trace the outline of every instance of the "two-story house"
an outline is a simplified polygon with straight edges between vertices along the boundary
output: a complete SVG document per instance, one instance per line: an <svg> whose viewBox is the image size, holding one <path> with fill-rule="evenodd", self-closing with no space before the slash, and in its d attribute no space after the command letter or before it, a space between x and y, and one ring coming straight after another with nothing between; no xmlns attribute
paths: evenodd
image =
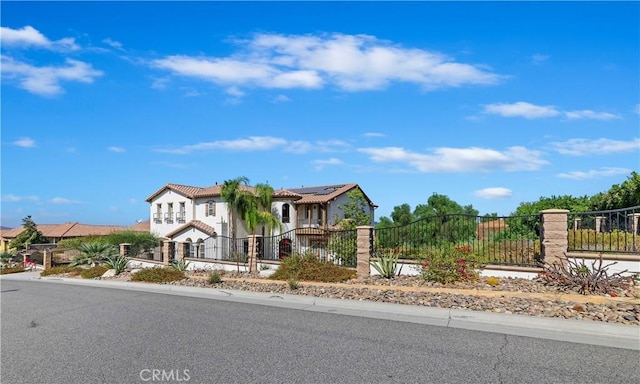
<svg viewBox="0 0 640 384"><path fill-rule="evenodd" d="M249 233L243 221L236 215L230 214L228 205L221 197L222 185L199 187L174 184L167 184L148 197L146 201L150 204L150 231L174 244L169 252L175 252L178 246L182 246L185 257L225 260L232 260L235 255L247 253ZM279 219L281 226L268 233L266 228L261 227L255 232L262 237L287 234L283 241L295 242L304 238L322 239L330 230L335 229L336 221L343 218L342 206L349 201L349 192L358 189L366 201L366 214L371 216L371 225L373 225L375 206L356 183L323 186L292 188L275 190L272 197L272 213ZM252 186L240 186L250 191L254 191ZM229 220L233 220L233 225L229 225ZM232 240L232 230L236 234Z"/></svg>

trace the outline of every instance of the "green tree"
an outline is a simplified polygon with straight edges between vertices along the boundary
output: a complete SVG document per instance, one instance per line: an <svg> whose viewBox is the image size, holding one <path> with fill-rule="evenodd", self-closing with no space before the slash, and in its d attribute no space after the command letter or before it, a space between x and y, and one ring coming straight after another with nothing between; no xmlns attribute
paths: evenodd
<svg viewBox="0 0 640 384"><path fill-rule="evenodd" d="M471 240L476 237L476 219L479 212L470 205L463 206L452 200L448 196L435 193L427 199L427 204L421 204L417 206L414 211L414 215L419 219L423 219L427 222L423 230L425 234L422 241L425 244L436 246L450 245Z"/></svg>
<svg viewBox="0 0 640 384"><path fill-rule="evenodd" d="M109 234L102 239L108 243L117 247L121 244L125 243L130 244L129 249L129 255L136 256L143 252L148 252L152 250L160 244L160 239L152 233L146 232L142 232L127 230L122 231L116 231Z"/></svg>
<svg viewBox="0 0 640 384"><path fill-rule="evenodd" d="M46 238L43 235L38 229L36 224L29 215L25 217L22 221L24 230L17 235L16 238L9 242L9 248L14 249L20 249L24 248L28 245L33 244L43 244L47 242Z"/></svg>
<svg viewBox="0 0 640 384"><path fill-rule="evenodd" d="M609 210L629 208L640 205L640 174L634 171L623 183L614 185L606 192L599 193L592 198L592 206L593 210Z"/></svg>
<svg viewBox="0 0 640 384"><path fill-rule="evenodd" d="M338 209L342 211L343 217L335 217L335 224L340 226L344 229L354 229L358 226L367 225L371 225L372 219L373 217L369 209L369 205L364 195L361 190L356 188L347 193L347 200L344 204L338 205Z"/></svg>
<svg viewBox="0 0 640 384"><path fill-rule="evenodd" d="M354 266L356 262L357 244L357 234L355 230L357 226L367 225L371 225L373 217L369 210L369 205L364 195L361 190L356 188L347 193L347 199L344 204L338 205L338 209L342 211L343 217L335 217L335 224L344 230L332 233L327 245L328 250L334 254L344 265L350 266Z"/></svg>
<svg viewBox="0 0 640 384"><path fill-rule="evenodd" d="M228 221L230 237L235 240L236 236L236 229L234 224L235 216L236 214L243 218L248 206L246 188L249 182L248 178L243 176L233 179L225 180L221 188L221 197L229 205L228 214Z"/></svg>

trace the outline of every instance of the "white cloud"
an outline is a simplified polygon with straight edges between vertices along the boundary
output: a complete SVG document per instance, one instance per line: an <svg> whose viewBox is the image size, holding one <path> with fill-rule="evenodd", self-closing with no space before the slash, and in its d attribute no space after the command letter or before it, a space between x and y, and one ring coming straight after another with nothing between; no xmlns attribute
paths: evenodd
<svg viewBox="0 0 640 384"><path fill-rule="evenodd" d="M324 169L326 166L339 165L343 163L340 159L334 158L328 158L330 159L321 160L317 160L313 161L313 164L315 164L315 169L319 171L320 170Z"/></svg>
<svg viewBox="0 0 640 384"><path fill-rule="evenodd" d="M480 190L476 190L473 194L477 196L484 199L504 199L512 197L512 191L509 189L501 187L492 187L490 188L485 188Z"/></svg>
<svg viewBox="0 0 640 384"><path fill-rule="evenodd" d="M277 103L279 103L290 102L291 100L288 96L280 94L280 95L277 96L273 98L272 102Z"/></svg>
<svg viewBox="0 0 640 384"><path fill-rule="evenodd" d="M56 197L50 200L51 205L52 204L59 205L67 205L84 204L80 201L72 200L65 198L60 197Z"/></svg>
<svg viewBox="0 0 640 384"><path fill-rule="evenodd" d="M227 140L223 140L208 142L204 142L193 145L188 145L173 149L157 149L158 152L177 154L187 154L195 151L216 149L235 150L240 151L269 150L278 147L283 146L288 143L284 139L266 136L253 136L245 139Z"/></svg>
<svg viewBox="0 0 640 384"><path fill-rule="evenodd" d="M501 152L496 150L476 147L464 148L435 148L431 154L416 153L399 147L384 147L382 148L362 148L357 151L368 154L372 161L381 163L396 162L403 163L421 172L427 173L444 172L470 172L502 170L507 171L529 171L536 170L549 163L541 158L541 152L530 150L523 147L511 147Z"/></svg>
<svg viewBox="0 0 640 384"><path fill-rule="evenodd" d="M385 137L385 135L381 133L373 132L368 132L363 134L364 137Z"/></svg>
<svg viewBox="0 0 640 384"><path fill-rule="evenodd" d="M635 138L629 141L612 140L604 138L594 140L584 139L571 139L564 142L552 142L551 146L559 153L572 156L582 156L606 154L623 152L636 151L640 150L640 138Z"/></svg>
<svg viewBox="0 0 640 384"><path fill-rule="evenodd" d="M152 89L166 89L168 82L169 84L170 79L168 78L154 78L152 83L151 86Z"/></svg>
<svg viewBox="0 0 640 384"><path fill-rule="evenodd" d="M640 104L636 104L635 109L634 107L634 111L636 114L640 114Z"/></svg>
<svg viewBox="0 0 640 384"><path fill-rule="evenodd" d="M285 152L300 154L306 153L310 152L313 148L313 146L310 142L304 141L292 141L287 143L285 148Z"/></svg>
<svg viewBox="0 0 640 384"><path fill-rule="evenodd" d="M626 175L631 174L632 170L624 168L614 168L604 167L598 170L590 170L585 172L581 171L575 171L564 173L557 174L556 176L560 178L564 178L576 180L583 180L596 178L622 175Z"/></svg>
<svg viewBox="0 0 640 384"><path fill-rule="evenodd" d="M242 85L259 87L288 89L292 88L315 89L331 84L344 91L357 91L381 89L395 82L402 82L415 84L426 90L472 85L489 85L498 83L502 77L485 70L483 66L456 62L451 58L442 54L419 49L408 49L378 39L372 36L333 34L320 36L300 35L256 34L253 39L234 41L241 47L238 53L228 57L195 57L180 55L168 56L150 63L154 67L170 71L175 75L192 77L222 85Z"/></svg>
<svg viewBox="0 0 640 384"><path fill-rule="evenodd" d="M54 41L51 41L40 32L31 26L26 26L20 29L14 29L6 27L0 27L0 42L5 47L28 47L32 46L52 50L76 50L80 47L75 43L75 39L69 37Z"/></svg>
<svg viewBox="0 0 640 384"><path fill-rule="evenodd" d="M12 143L14 145L20 147L27 148L31 148L35 147L35 142L33 139L26 137L17 140Z"/></svg>
<svg viewBox="0 0 640 384"><path fill-rule="evenodd" d="M109 149L108 150L112 152L119 153L124 153L126 150L124 148L115 146L111 146L107 148Z"/></svg>
<svg viewBox="0 0 640 384"><path fill-rule="evenodd" d="M549 56L548 55L540 54L533 54L531 58L532 63L536 65L540 65L545 62L549 59Z"/></svg>
<svg viewBox="0 0 640 384"><path fill-rule="evenodd" d="M123 50L123 44L118 41L108 38L104 39L103 38L102 42L110 46L119 50Z"/></svg>
<svg viewBox="0 0 640 384"><path fill-rule="evenodd" d="M570 119L588 119L603 120L620 119L621 117L615 114L604 112L598 112L590 110L577 110L575 111L568 111L564 112L565 116Z"/></svg>
<svg viewBox="0 0 640 384"><path fill-rule="evenodd" d="M483 113L488 114L494 114L506 117L522 117L528 119L533 119L551 117L559 115L560 113L555 106L540 106L525 102L517 102L512 104L502 103L497 103L486 105L485 104Z"/></svg>
<svg viewBox="0 0 640 384"><path fill-rule="evenodd" d="M70 59L66 59L64 66L48 66L38 67L22 62L13 59L2 54L1 61L3 79L17 80L19 87L24 89L29 92L43 96L51 96L64 92L59 82L64 81L70 81L86 83L92 83L95 77L102 76L103 72L98 70L93 69L91 65L77 60Z"/></svg>
<svg viewBox="0 0 640 384"><path fill-rule="evenodd" d="M39 197L34 195L24 196L19 196L11 194L6 194L8 195L2 195L1 201L5 203L24 202L39 202Z"/></svg>
<svg viewBox="0 0 640 384"><path fill-rule="evenodd" d="M234 86L226 89L225 91L228 95L240 98L241 97L245 96L245 93L236 87Z"/></svg>

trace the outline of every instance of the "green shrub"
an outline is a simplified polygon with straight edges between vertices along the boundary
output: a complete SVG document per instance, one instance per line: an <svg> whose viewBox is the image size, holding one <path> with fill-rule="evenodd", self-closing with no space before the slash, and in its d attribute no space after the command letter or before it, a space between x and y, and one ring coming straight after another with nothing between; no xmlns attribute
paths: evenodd
<svg viewBox="0 0 640 384"><path fill-rule="evenodd" d="M353 277L354 271L348 268L331 263L321 261L314 255L310 254L302 256L295 254L283 259L277 270L269 278L275 280L285 280L294 279L300 281L340 282L347 280Z"/></svg>
<svg viewBox="0 0 640 384"><path fill-rule="evenodd" d="M444 284L462 281L474 280L478 278L477 268L477 264L473 255L471 255L470 250L468 246L456 246L455 249L448 249L437 251L432 251L422 264L420 274L423 279Z"/></svg>
<svg viewBox="0 0 640 384"><path fill-rule="evenodd" d="M98 277L101 277L108 269L107 267L100 265L89 268L84 269L80 272L80 276L85 279L90 279Z"/></svg>
<svg viewBox="0 0 640 384"><path fill-rule="evenodd" d="M49 269L45 270L40 273L41 276L57 275L61 274L68 273L72 268L66 265L59 265L61 266L56 266Z"/></svg>
<svg viewBox="0 0 640 384"><path fill-rule="evenodd" d="M104 265L111 269L114 269L116 274L119 274L125 271L129 264L129 260L126 256L118 254L113 255L109 256L105 259Z"/></svg>
<svg viewBox="0 0 640 384"><path fill-rule="evenodd" d="M211 271L209 275L209 283L213 285L222 282L221 276L219 275L217 271Z"/></svg>
<svg viewBox="0 0 640 384"><path fill-rule="evenodd" d="M164 283L182 280L185 279L185 275L183 271L179 271L173 268L161 268L158 267L154 268L149 268L143 269L133 274L131 278L132 281L136 281L158 283Z"/></svg>
<svg viewBox="0 0 640 384"><path fill-rule="evenodd" d="M17 265L9 267L4 267L0 268L0 274L8 274L15 273L24 272L25 270L23 265L19 264L20 265Z"/></svg>
<svg viewBox="0 0 640 384"><path fill-rule="evenodd" d="M292 278L289 278L287 281L288 285L291 290L297 290L300 286L299 282L296 280Z"/></svg>

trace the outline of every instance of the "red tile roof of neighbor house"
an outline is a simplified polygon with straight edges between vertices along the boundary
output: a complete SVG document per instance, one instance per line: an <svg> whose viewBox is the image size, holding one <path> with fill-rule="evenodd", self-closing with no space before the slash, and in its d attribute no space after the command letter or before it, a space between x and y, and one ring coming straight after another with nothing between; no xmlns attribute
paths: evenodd
<svg viewBox="0 0 640 384"><path fill-rule="evenodd" d="M148 220L145 227L145 222L139 222L140 226L133 226L129 227L109 225L99 225L83 224L76 222L70 222L59 224L37 224L36 227L46 238L68 238L92 236L103 236L118 231L130 230L143 232L147 232L151 229ZM12 239L16 237L24 231L24 227L17 227L9 230L3 231L0 234L3 239Z"/></svg>

